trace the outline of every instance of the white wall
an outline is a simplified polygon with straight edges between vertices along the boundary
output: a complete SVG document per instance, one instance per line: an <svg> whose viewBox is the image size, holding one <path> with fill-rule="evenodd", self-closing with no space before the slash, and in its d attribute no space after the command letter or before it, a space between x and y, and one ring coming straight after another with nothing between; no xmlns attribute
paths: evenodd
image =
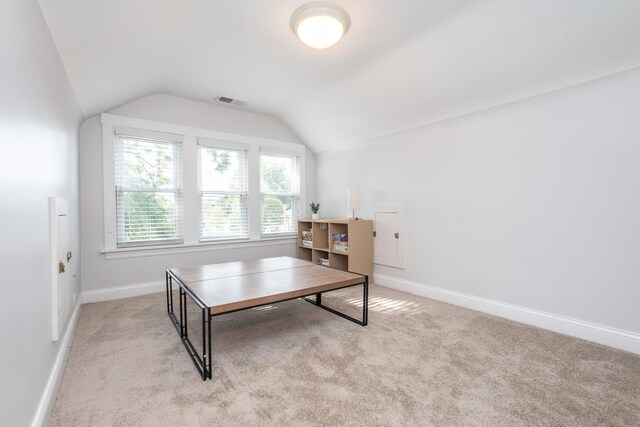
<svg viewBox="0 0 640 427"><path fill-rule="evenodd" d="M300 139L278 119L269 115L248 111L241 107L211 104L164 94L154 94L113 109L108 112L116 114L144 119L214 130L231 133L272 139L297 143L301 143Z"/></svg>
<svg viewBox="0 0 640 427"><path fill-rule="evenodd" d="M360 186L362 214L369 217L371 204L404 202L407 229L406 270L375 266L376 273L426 285L495 300L636 333L640 332L638 305L640 301L640 68L570 88L374 140L358 147L316 154L318 198L323 205L323 216L345 215L347 186Z"/></svg>
<svg viewBox="0 0 640 427"><path fill-rule="evenodd" d="M0 138L3 147L0 159L0 270L2 274L3 303L0 312L0 424L8 426L25 426L30 424L36 412L61 344L51 342L51 293L50 276L48 196L57 196L69 199L71 243L75 256L71 261L72 285L75 293L79 294L78 259L79 250L78 189L78 128L81 121L81 114L67 79L66 74L36 2L32 0L3 0L0 4Z"/></svg>
<svg viewBox="0 0 640 427"><path fill-rule="evenodd" d="M104 247L102 163L102 130L99 117L95 116L82 123L80 134L81 146L80 150L82 254L83 292L92 294L91 299L98 298L96 293L116 287L144 284L150 285L141 289L160 289L155 284L164 281L164 273L167 268L286 255L295 256L295 245L292 241L274 242L268 246L256 247L245 246L228 249L213 249L201 252L108 259L100 252ZM167 95L152 95L110 111L110 113L151 120L257 137L300 143L296 136L283 124L274 117L230 107L222 107ZM308 149L305 159L306 172L307 200L315 197L315 162L313 154ZM107 292L101 295L115 295Z"/></svg>

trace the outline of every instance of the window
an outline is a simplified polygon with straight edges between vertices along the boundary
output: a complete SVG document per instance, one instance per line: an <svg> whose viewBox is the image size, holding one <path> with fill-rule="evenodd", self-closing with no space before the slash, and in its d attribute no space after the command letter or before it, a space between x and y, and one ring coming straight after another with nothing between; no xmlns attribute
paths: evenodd
<svg viewBox="0 0 640 427"><path fill-rule="evenodd" d="M180 142L149 139L133 136L118 135L115 144L116 221L117 247L182 242L181 187L181 146Z"/></svg>
<svg viewBox="0 0 640 427"><path fill-rule="evenodd" d="M261 218L261 235L287 234L296 232L299 213L300 194L299 189L299 158L294 155L262 153L260 157Z"/></svg>
<svg viewBox="0 0 640 427"><path fill-rule="evenodd" d="M199 163L199 171L200 219L200 240L243 238L249 238L247 199L248 200L248 163L247 149L234 149L220 148L213 146L205 146L205 142L199 141L198 155Z"/></svg>
<svg viewBox="0 0 640 427"><path fill-rule="evenodd" d="M103 113L101 117L103 145L104 256L109 259L160 254L207 251L219 248L286 245L293 244L298 218L305 203L304 171L305 165L305 145L253 136L234 134L176 124Z"/></svg>

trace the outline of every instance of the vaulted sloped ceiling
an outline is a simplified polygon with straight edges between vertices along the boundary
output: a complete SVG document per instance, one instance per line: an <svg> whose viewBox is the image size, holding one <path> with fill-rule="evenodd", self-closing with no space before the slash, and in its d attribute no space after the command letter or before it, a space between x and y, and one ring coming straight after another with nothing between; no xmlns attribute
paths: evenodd
<svg viewBox="0 0 640 427"><path fill-rule="evenodd" d="M640 0L395 0L336 0L349 12L353 25L341 43L320 52L302 45L289 30L289 16L305 0L132 0L38 0L79 101L87 117L152 93L165 93L210 102L219 94L247 101L246 108L275 115L293 129L313 150L320 151L364 142L372 138L529 97L640 66Z"/></svg>

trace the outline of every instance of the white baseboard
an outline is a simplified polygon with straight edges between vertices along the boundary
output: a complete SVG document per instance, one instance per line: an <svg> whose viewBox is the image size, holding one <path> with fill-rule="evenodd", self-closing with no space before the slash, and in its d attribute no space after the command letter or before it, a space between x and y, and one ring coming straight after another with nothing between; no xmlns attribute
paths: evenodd
<svg viewBox="0 0 640 427"><path fill-rule="evenodd" d="M92 303L119 299L143 295L165 291L165 282L148 282L145 283L100 289L99 290L87 291L82 292L82 299L83 303Z"/></svg>
<svg viewBox="0 0 640 427"><path fill-rule="evenodd" d="M640 334L634 333L584 321L498 301L457 292L379 274L374 274L374 280L375 284L478 311L575 337L635 353L640 355Z"/></svg>
<svg viewBox="0 0 640 427"><path fill-rule="evenodd" d="M435 287L379 274L374 274L374 283L379 285L482 312L579 338L635 353L640 355L640 334L638 334L584 321L520 306ZM165 290L165 282L149 282L139 284L108 288L92 291L86 291L82 293L82 303L89 303L113 300L160 292Z"/></svg>
<svg viewBox="0 0 640 427"><path fill-rule="evenodd" d="M65 368L81 310L82 300L81 296L76 303L73 312L66 330L60 342L60 346L50 374L45 387L44 392L41 398L32 423L32 427L40 427L46 425L54 405L62 377Z"/></svg>

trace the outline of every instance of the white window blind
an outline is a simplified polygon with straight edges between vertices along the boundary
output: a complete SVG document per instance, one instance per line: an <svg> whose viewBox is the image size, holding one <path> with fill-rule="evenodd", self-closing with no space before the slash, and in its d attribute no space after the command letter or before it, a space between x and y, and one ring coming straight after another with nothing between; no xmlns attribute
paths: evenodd
<svg viewBox="0 0 640 427"><path fill-rule="evenodd" d="M116 217L117 247L141 245L178 243L182 242L181 159L181 142L129 135L117 135L115 146Z"/></svg>
<svg viewBox="0 0 640 427"><path fill-rule="evenodd" d="M200 201L200 241L220 239L249 238L248 195L248 150L211 146L209 142L203 147L201 142L198 152L199 174L198 174Z"/></svg>
<svg viewBox="0 0 640 427"><path fill-rule="evenodd" d="M299 159L296 155L261 153L260 160L261 215L261 235L271 235L295 233L297 229L297 221L299 217L300 190Z"/></svg>

